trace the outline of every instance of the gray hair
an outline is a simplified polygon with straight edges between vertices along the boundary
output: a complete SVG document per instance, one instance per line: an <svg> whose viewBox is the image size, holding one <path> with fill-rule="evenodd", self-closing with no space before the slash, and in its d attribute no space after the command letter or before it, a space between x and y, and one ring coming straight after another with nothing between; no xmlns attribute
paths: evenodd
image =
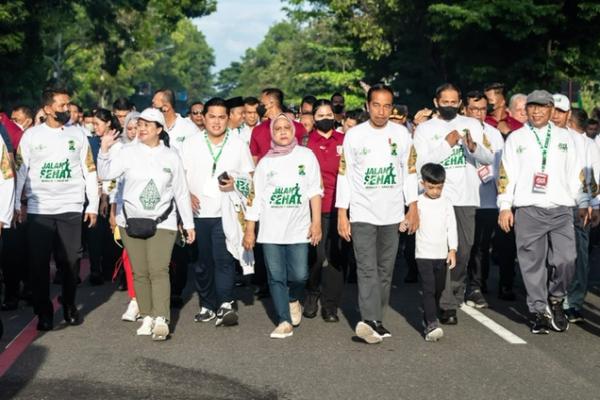
<svg viewBox="0 0 600 400"><path fill-rule="evenodd" d="M128 138L127 133L127 127L130 122L138 120L141 114L139 112L135 111L130 111L126 116L124 121L123 132L121 135L121 140L125 143L129 143L132 141Z"/></svg>
<svg viewBox="0 0 600 400"><path fill-rule="evenodd" d="M526 101L528 96L522 93L518 93L511 96L511 97L509 101L509 109L512 109L514 105L517 101L522 100Z"/></svg>

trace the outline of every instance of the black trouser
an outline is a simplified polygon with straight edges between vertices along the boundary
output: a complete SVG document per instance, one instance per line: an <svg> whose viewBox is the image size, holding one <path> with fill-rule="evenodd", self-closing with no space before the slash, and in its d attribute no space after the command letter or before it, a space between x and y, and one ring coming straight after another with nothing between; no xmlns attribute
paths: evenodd
<svg viewBox="0 0 600 400"><path fill-rule="evenodd" d="M191 262L197 260L197 253L196 244L187 244L183 247L176 243L171 256L172 263L169 269L171 292L171 296L181 296L187 284L188 266ZM203 237L198 239L203 240Z"/></svg>
<svg viewBox="0 0 600 400"><path fill-rule="evenodd" d="M494 242L495 252L499 266L499 287L508 289L512 288L515 274L515 261L517 253L516 247L515 230L513 229L507 233L503 231L497 225L496 228Z"/></svg>
<svg viewBox="0 0 600 400"><path fill-rule="evenodd" d="M84 239L87 246L90 262L90 271L92 275L101 276L106 280L111 280L116 263L123 251L116 244L110 227L109 218L98 214L96 226L89 228L87 223L84 224Z"/></svg>
<svg viewBox="0 0 600 400"><path fill-rule="evenodd" d="M492 243L492 238L497 226L498 213L498 209L477 209L475 217L475 235L468 265L468 280L467 293L476 290L481 290L482 286L486 281L489 274L490 256L490 251Z"/></svg>
<svg viewBox="0 0 600 400"><path fill-rule="evenodd" d="M10 301L18 300L19 295L20 283L23 282L25 286L29 286L29 275L27 265L27 255L26 224L18 224L16 228L6 229L2 229L2 237L4 245L4 250L1 254L1 263L5 286L4 301Z"/></svg>
<svg viewBox="0 0 600 400"><path fill-rule="evenodd" d="M49 281L50 256L56 244L55 258L57 263L63 266L62 271L62 301L64 305L74 305L77 285L77 275L82 254L82 213L71 212L53 215L29 214L27 226L27 240L33 250L29 254L29 264L34 312L39 315L50 315L54 312L50 298Z"/></svg>
<svg viewBox="0 0 600 400"><path fill-rule="evenodd" d="M324 213L321 215L322 235L322 239L318 246L309 246L309 277L307 283L307 292L315 294L321 293L321 304L323 308L333 311L336 311L340 304L343 290L344 280L344 273L341 259L342 243L337 231L337 212Z"/></svg>
<svg viewBox="0 0 600 400"><path fill-rule="evenodd" d="M401 238L404 242L403 254L406 264L408 268L407 275L416 277L417 273L417 267L415 257L415 239L416 235L410 235L407 233L401 233Z"/></svg>
<svg viewBox="0 0 600 400"><path fill-rule="evenodd" d="M416 262L421 281L423 293L424 318L428 325L437 321L437 314L440 298L446 282L447 266L445 259L416 259Z"/></svg>
<svg viewBox="0 0 600 400"><path fill-rule="evenodd" d="M268 289L268 283L266 266L264 256L262 249L262 244L256 243L253 250L255 262L254 269L254 275L251 282L260 288L264 288ZM256 223L255 233L258 234L259 222Z"/></svg>

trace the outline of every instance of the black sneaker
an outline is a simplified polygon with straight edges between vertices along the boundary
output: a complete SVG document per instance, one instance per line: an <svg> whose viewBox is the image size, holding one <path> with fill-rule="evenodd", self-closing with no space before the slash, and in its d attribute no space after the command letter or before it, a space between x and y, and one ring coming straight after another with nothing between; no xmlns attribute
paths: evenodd
<svg viewBox="0 0 600 400"><path fill-rule="evenodd" d="M548 315L544 313L536 313L531 329L531 333L536 334L549 334L550 328L550 322L552 318Z"/></svg>
<svg viewBox="0 0 600 400"><path fill-rule="evenodd" d="M208 309L204 307L202 307L199 313L195 315L194 319L196 323L197 322L208 322L216 318L216 314L211 310Z"/></svg>
<svg viewBox="0 0 600 400"><path fill-rule="evenodd" d="M469 295L467 296L466 297L465 301L468 306L475 308L487 308L488 304L485 299L483 295L479 289L474 289L476 290L471 291Z"/></svg>
<svg viewBox="0 0 600 400"><path fill-rule="evenodd" d="M381 321L376 321L375 324L375 331L383 338L391 338L392 336L391 332L388 330L383 326Z"/></svg>
<svg viewBox="0 0 600 400"><path fill-rule="evenodd" d="M457 320L456 310L441 310L440 315L439 321L443 324L448 325L456 325L458 321Z"/></svg>
<svg viewBox="0 0 600 400"><path fill-rule="evenodd" d="M569 329L569 321L563 309L563 300L558 301L550 301L550 307L552 316L551 321L551 326L555 331L559 332L563 332Z"/></svg>
<svg viewBox="0 0 600 400"><path fill-rule="evenodd" d="M499 299L507 301L514 301L516 300L516 296L511 287L501 287L499 288L498 297Z"/></svg>
<svg viewBox="0 0 600 400"><path fill-rule="evenodd" d="M309 292L306 296L304 301L303 308L303 313L304 317L309 318L315 318L318 312L318 307L319 293L311 293Z"/></svg>
<svg viewBox="0 0 600 400"><path fill-rule="evenodd" d="M584 318L578 309L570 308L564 311L567 318L570 323L580 323L584 322Z"/></svg>
<svg viewBox="0 0 600 400"><path fill-rule="evenodd" d="M233 308L231 302L224 302L218 310L216 314L216 319L215 326L230 326L237 325L238 321L238 317L237 313Z"/></svg>

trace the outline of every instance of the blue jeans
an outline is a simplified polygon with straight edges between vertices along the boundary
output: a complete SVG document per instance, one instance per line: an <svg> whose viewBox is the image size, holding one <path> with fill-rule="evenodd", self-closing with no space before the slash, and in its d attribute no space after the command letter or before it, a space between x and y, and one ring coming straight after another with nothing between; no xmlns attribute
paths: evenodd
<svg viewBox="0 0 600 400"><path fill-rule="evenodd" d="M226 241L221 218L195 218L194 221L197 238L196 243L198 250L198 261L194 264L196 289L198 293L201 306L214 311L224 302L234 301L233 293L235 278L235 259L228 251L226 247Z"/></svg>
<svg viewBox="0 0 600 400"><path fill-rule="evenodd" d="M265 261L267 268L269 287L274 304L278 323L286 321L291 323L291 319L289 309L289 303L299 300L303 300L305 284L308 277L308 243L301 243L297 244L262 244Z"/></svg>

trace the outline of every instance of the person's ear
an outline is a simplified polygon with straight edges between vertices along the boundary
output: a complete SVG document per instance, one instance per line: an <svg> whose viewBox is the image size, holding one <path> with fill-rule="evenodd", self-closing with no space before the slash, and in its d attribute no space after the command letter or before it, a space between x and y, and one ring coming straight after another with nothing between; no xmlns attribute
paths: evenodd
<svg viewBox="0 0 600 400"><path fill-rule="evenodd" d="M433 103L435 107L435 108L439 108L438 103L436 98L433 99Z"/></svg>

